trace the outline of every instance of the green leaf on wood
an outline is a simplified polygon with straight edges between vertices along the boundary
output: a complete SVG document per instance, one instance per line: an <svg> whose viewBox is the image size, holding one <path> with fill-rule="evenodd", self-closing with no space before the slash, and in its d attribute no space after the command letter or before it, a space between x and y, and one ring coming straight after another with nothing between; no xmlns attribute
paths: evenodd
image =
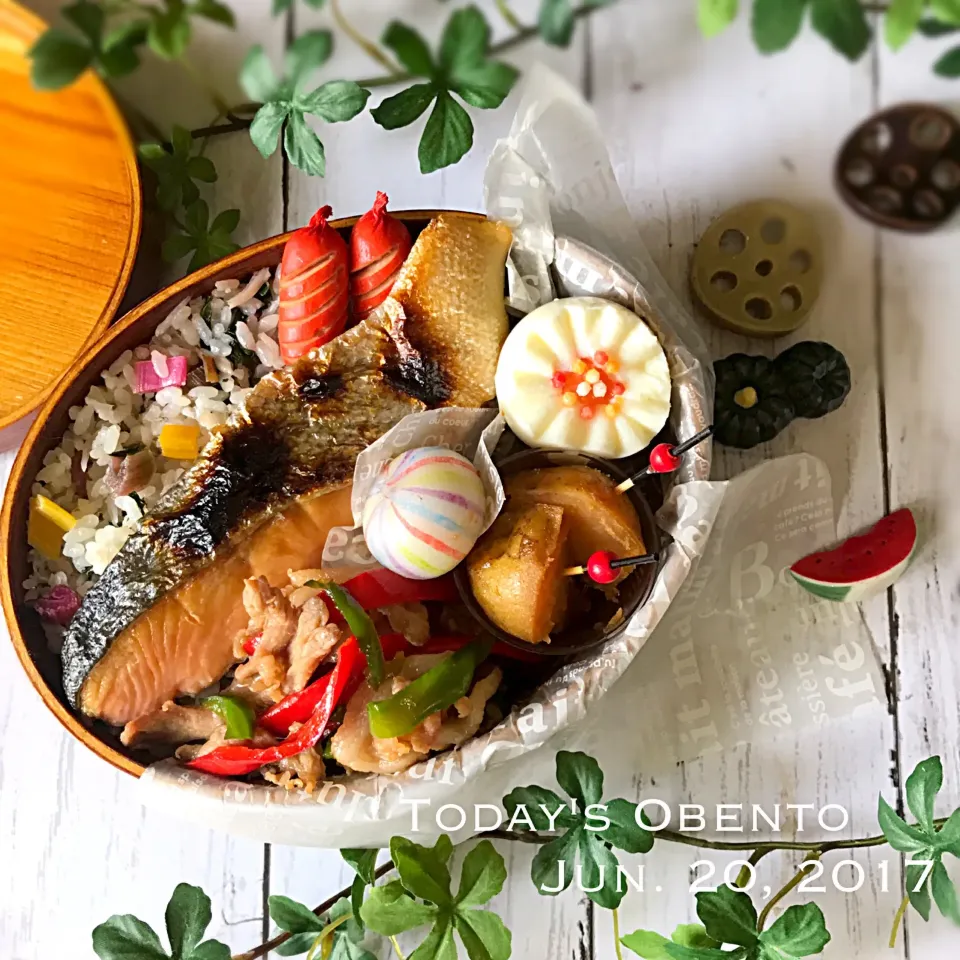
<svg viewBox="0 0 960 960"><path fill-rule="evenodd" d="M943 23L954 25L960 25L960 0L930 0L929 5L931 15L937 20Z"/></svg>
<svg viewBox="0 0 960 960"><path fill-rule="evenodd" d="M94 62L94 51L90 46L74 36L56 28L50 28L42 34L27 51L27 55L31 62L31 81L36 88L46 90L55 90L63 88L73 82Z"/></svg>
<svg viewBox="0 0 960 960"><path fill-rule="evenodd" d="M101 960L230 960L230 951L226 945L216 940L200 941L211 920L211 906L209 898L200 888L182 883L176 887L165 911L165 924L171 947L170 955L165 951L155 931L143 921L132 915L115 915L95 928L92 936L93 950Z"/></svg>
<svg viewBox="0 0 960 960"><path fill-rule="evenodd" d="M907 824L881 796L878 807L878 820L885 837L893 848L899 852L914 853L926 849L930 842L930 837L921 829Z"/></svg>
<svg viewBox="0 0 960 960"><path fill-rule="evenodd" d="M884 33L887 44L892 50L899 50L915 32L921 20L926 0L892 0L884 19Z"/></svg>
<svg viewBox="0 0 960 960"><path fill-rule="evenodd" d="M189 270L195 270L240 249L230 236L239 224L240 210L234 209L221 212L211 224L209 220L209 208L204 200L199 199L186 208L184 219L184 230L180 233L174 233L165 240L162 249L163 258L169 262L176 262L192 252Z"/></svg>
<svg viewBox="0 0 960 960"><path fill-rule="evenodd" d="M755 0L751 20L751 29L756 45L761 52L772 53L786 49L796 38L800 31L808 0Z"/></svg>
<svg viewBox="0 0 960 960"><path fill-rule="evenodd" d="M165 9L159 10L151 8L152 16L147 36L147 42L151 50L163 59L176 59L182 56L190 42L192 31L187 9L181 0L171 0Z"/></svg>
<svg viewBox="0 0 960 960"><path fill-rule="evenodd" d="M712 37L720 33L735 20L738 10L739 0L698 0L698 23L703 36Z"/></svg>
<svg viewBox="0 0 960 960"><path fill-rule="evenodd" d="M943 772L941 759L937 756L920 762L906 780L905 791L907 806L918 822L921 828L928 833L933 833L935 829L933 823L936 797L943 785Z"/></svg>
<svg viewBox="0 0 960 960"><path fill-rule="evenodd" d="M542 0L538 17L538 29L541 36L546 42L554 46L567 47L571 41L575 26L572 6L569 0Z"/></svg>
<svg viewBox="0 0 960 960"><path fill-rule="evenodd" d="M830 42L835 49L852 61L859 59L869 46L871 32L866 17L866 13L858 0L811 0L811 21L814 29Z"/></svg>
<svg viewBox="0 0 960 960"><path fill-rule="evenodd" d="M423 37L410 27L397 21L390 22L383 36L383 41L411 74L429 78L428 82L415 84L385 99L370 112L376 123L388 130L408 125L420 118L430 105L434 104L422 133L418 150L421 172L432 172L459 161L473 144L473 124L463 107L450 94L454 94L471 106L487 109L499 107L516 82L517 72L511 65L489 59L490 28L481 11L472 5L453 12L444 27L436 56L432 55Z"/></svg>
<svg viewBox="0 0 960 960"><path fill-rule="evenodd" d="M217 0L195 0L192 9L193 13L210 20L232 28L236 26L235 16L232 10L228 5Z"/></svg>
<svg viewBox="0 0 960 960"><path fill-rule="evenodd" d="M918 29L923 36L934 38L955 33L960 31L960 26L943 23L937 20L929 19L925 19L920 22Z"/></svg>
<svg viewBox="0 0 960 960"><path fill-rule="evenodd" d="M435 69L433 58L426 40L421 34L407 24L394 20L389 23L382 36L382 44L393 52L397 59L405 69L416 76L433 77Z"/></svg>
<svg viewBox="0 0 960 960"><path fill-rule="evenodd" d="M319 29L303 33L292 43L286 52L284 60L286 77L295 86L301 84L311 72L326 63L333 51L333 36L329 30Z"/></svg>
<svg viewBox="0 0 960 960"><path fill-rule="evenodd" d="M935 902L941 914L960 926L960 903L956 888L942 861L938 857L931 874L931 891Z"/></svg>
<svg viewBox="0 0 960 960"><path fill-rule="evenodd" d="M614 799L607 804L605 814L610 821L610 826L596 835L602 840L617 848L629 853L647 853L652 849L654 842L653 834L639 825L636 817L638 805L622 799Z"/></svg>
<svg viewBox="0 0 960 960"><path fill-rule="evenodd" d="M200 942L212 918L211 901L201 888L181 882L175 889L166 909L165 918L166 929L174 960L189 957Z"/></svg>
<svg viewBox="0 0 960 960"><path fill-rule="evenodd" d="M930 872L927 865L908 862L905 872L904 882L909 900L911 904L924 921L928 921L930 916L932 902L929 877L924 879L925 874ZM922 860L933 859L923 855L925 851L921 851L920 855L914 859Z"/></svg>
<svg viewBox="0 0 960 960"><path fill-rule="evenodd" d="M947 78L953 78L960 77L960 47L955 47L945 53L938 59L933 68L935 73L940 76Z"/></svg>
<svg viewBox="0 0 960 960"><path fill-rule="evenodd" d="M813 903L790 906L770 927L759 935L762 956L771 960L781 960L781 958L802 958L820 954L831 939L821 908Z"/></svg>
<svg viewBox="0 0 960 960"><path fill-rule="evenodd" d="M389 936L430 924L431 928L423 941L410 956L410 960L455 960L457 953L453 935L456 928L470 960L509 960L511 941L510 933L496 914L474 908L487 902L501 890L506 877L506 868L502 857L489 841L481 841L467 855L462 866L459 890L455 899L451 892L451 879L448 866L454 848L448 837L444 834L433 847L425 847L401 837L394 837L390 844L391 855L401 879L372 890L361 911L362 920L374 931Z"/></svg>
<svg viewBox="0 0 960 960"><path fill-rule="evenodd" d="M421 172L426 174L456 163L469 151L473 141L473 124L465 109L446 91L440 91L422 134L418 151L419 164Z"/></svg>
<svg viewBox="0 0 960 960"><path fill-rule="evenodd" d="M709 936L719 942L748 946L756 943L758 936L756 929L757 912L748 894L724 884L715 891L705 891L696 895L698 917Z"/></svg>
<svg viewBox="0 0 960 960"><path fill-rule="evenodd" d="M168 955L163 948L157 935L150 926L132 915L114 915L94 929L92 935L93 950L101 960L168 960Z"/></svg>
<svg viewBox="0 0 960 960"><path fill-rule="evenodd" d="M307 121L304 112L296 109L288 111L283 141L285 153L291 164L311 176L325 176L325 152L322 142Z"/></svg>
<svg viewBox="0 0 960 960"><path fill-rule="evenodd" d="M558 751L556 758L556 774L558 783L578 803L581 813L586 806L599 803L602 797L603 783L603 773L598 763L593 757L581 752Z"/></svg>

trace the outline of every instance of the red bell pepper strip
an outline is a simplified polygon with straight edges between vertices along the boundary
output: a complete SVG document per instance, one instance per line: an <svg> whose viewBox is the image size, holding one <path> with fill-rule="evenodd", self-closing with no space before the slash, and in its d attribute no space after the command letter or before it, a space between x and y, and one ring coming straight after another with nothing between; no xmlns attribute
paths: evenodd
<svg viewBox="0 0 960 960"><path fill-rule="evenodd" d="M324 696L333 676L332 672L321 677L303 689L286 696L258 718L258 724L277 736L284 736L294 722L305 722L312 714ZM340 651L351 648L346 655L355 666L354 675L347 680L343 696L339 702L345 703L358 688L364 677L363 667L365 662L355 637L349 637L341 647ZM380 640L386 660L390 660L409 645L401 633L381 635Z"/></svg>
<svg viewBox="0 0 960 960"><path fill-rule="evenodd" d="M390 605L416 602L435 601L455 602L459 600L459 595L452 573L433 580L413 580L402 577L384 568L359 574L343 584L343 585L366 611Z"/></svg>
<svg viewBox="0 0 960 960"><path fill-rule="evenodd" d="M345 644L339 648L336 666L328 676L325 688L311 716L293 735L276 745L264 748L256 748L240 745L226 744L188 763L189 768L223 776L241 776L251 773L266 764L273 763L296 755L316 745L325 733L335 708L342 702L352 679L363 672L363 659L358 646Z"/></svg>
<svg viewBox="0 0 960 960"><path fill-rule="evenodd" d="M258 724L278 736L284 736L293 722L306 722L322 698L333 674L326 674L302 690L289 694L259 717ZM389 662L399 653L410 655L424 654L429 655L460 650L476 639L468 636L452 634L433 637L423 646L413 646L400 632L380 636L385 661ZM528 662L539 662L541 658L534 654L528 654L498 641L493 644L492 655ZM363 670L359 668L356 676L350 681L342 702L348 701L363 680ZM356 646L356 639L350 636L343 646L350 644Z"/></svg>

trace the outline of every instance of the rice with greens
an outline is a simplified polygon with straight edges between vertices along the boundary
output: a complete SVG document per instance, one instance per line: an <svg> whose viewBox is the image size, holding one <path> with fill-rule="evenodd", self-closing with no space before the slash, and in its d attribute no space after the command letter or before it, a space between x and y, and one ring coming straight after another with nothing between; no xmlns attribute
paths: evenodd
<svg viewBox="0 0 960 960"><path fill-rule="evenodd" d="M82 597L134 531L143 514L181 477L189 463L163 456L157 442L165 424L198 425L201 449L214 429L222 424L260 378L283 365L277 340L278 314L278 276L266 268L243 280L218 281L210 296L184 300L160 323L149 343L123 353L89 390L82 405L69 408L71 424L59 445L47 453L30 492L44 496L77 517L76 525L64 535L62 556L53 561L30 549L31 576L23 583L26 601L36 600L54 586L69 586ZM115 494L106 483L113 457L143 450L152 455L153 473L146 486L129 493ZM154 392L137 393L136 363L149 361L159 377L167 376L170 358L186 357L188 373L184 386L166 386Z"/></svg>

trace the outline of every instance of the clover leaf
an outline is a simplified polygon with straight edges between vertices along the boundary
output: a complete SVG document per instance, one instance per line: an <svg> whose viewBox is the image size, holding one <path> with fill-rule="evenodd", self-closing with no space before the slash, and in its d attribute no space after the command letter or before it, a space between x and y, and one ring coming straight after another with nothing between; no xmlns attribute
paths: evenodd
<svg viewBox="0 0 960 960"><path fill-rule="evenodd" d="M166 909L165 918L166 930L171 949L170 954L165 951L156 932L146 923L132 915L114 915L94 929L92 935L93 950L101 960L230 960L230 950L226 945L216 940L201 941L212 917L210 900L201 888L182 883L176 887Z"/></svg>
<svg viewBox="0 0 960 960"><path fill-rule="evenodd" d="M757 931L758 914L750 898L745 892L724 885L715 891L697 893L697 913L702 925L684 925L677 928L670 940L651 931L637 931L622 938L621 943L646 960L783 960L819 955L830 940L823 914L819 907L811 903L789 907L766 931ZM732 951L720 949L725 943L739 948Z"/></svg>
<svg viewBox="0 0 960 960"><path fill-rule="evenodd" d="M960 858L960 810L956 811L939 829L934 820L936 798L943 785L942 763L939 757L933 757L919 763L907 779L905 786L907 806L919 823L908 825L881 796L878 802L878 818L882 831L893 849L906 854L905 886L911 904L925 921L929 920L934 901L942 914L960 925L960 907L955 887L942 862L945 852Z"/></svg>
<svg viewBox="0 0 960 960"><path fill-rule="evenodd" d="M472 5L453 13L446 24L435 56L423 37L412 28L398 21L390 22L381 40L409 73L425 79L384 100L370 113L383 129L394 129L412 124L434 103L420 140L418 154L421 173L429 173L458 162L472 147L474 130L470 116L459 101L484 110L499 107L516 82L518 73L511 65L489 58L490 27L481 11Z"/></svg>
<svg viewBox="0 0 960 960"><path fill-rule="evenodd" d="M336 901L326 913L318 915L303 904L284 896L275 895L269 898L268 906L271 919L283 930L290 934L286 941L273 949L279 956L292 956L319 951L326 960L376 960L373 956L360 945L363 935L363 928L355 916L350 900L343 898Z"/></svg>
<svg viewBox="0 0 960 960"><path fill-rule="evenodd" d="M929 6L931 14L938 22L955 25L960 25L960 0L930 0Z"/></svg>
<svg viewBox="0 0 960 960"><path fill-rule="evenodd" d="M960 25L949 24L933 19L925 19L920 22L918 29L923 36L934 38L955 33L960 31Z"/></svg>
<svg viewBox="0 0 960 960"><path fill-rule="evenodd" d="M333 46L332 36L328 30L315 30L301 35L286 52L284 77L278 79L263 48L258 45L251 49L241 69L240 82L249 97L262 105L254 117L249 130L251 140L265 158L275 153L282 134L284 151L291 163L309 175L323 176L325 172L325 154L323 144L306 119L309 114L330 123L350 120L364 109L370 92L352 81L335 80L309 91L305 89L310 74L329 59Z"/></svg>
<svg viewBox="0 0 960 960"><path fill-rule="evenodd" d="M340 851L342 857L354 870L356 874L351 889L351 903L355 919L362 926L361 909L367 885L372 886L376 879L376 860L379 853L378 849L368 849L346 848Z"/></svg>
<svg viewBox="0 0 960 960"><path fill-rule="evenodd" d="M613 847L629 853L648 853L653 844L653 835L637 822L637 805L623 799L616 799L603 804L603 773L596 760L584 753L561 751L556 756L556 780L572 800L567 804L555 792L539 786L518 787L503 799L511 824L523 824L540 832L562 830L559 836L540 847L533 860L531 875L534 884L542 895L556 895L573 881L578 862L581 885L589 898L604 908L613 909L619 906L627 891Z"/></svg>
<svg viewBox="0 0 960 960"><path fill-rule="evenodd" d="M90 0L81 0L63 8L62 14L76 32L52 27L40 35L27 54L31 61L31 81L38 89L57 90L75 81L90 66L103 76L109 78L124 76L132 72L140 64L137 49L146 41L148 28L146 21L132 21L117 29L105 32L105 14L101 7Z"/></svg>
<svg viewBox="0 0 960 960"><path fill-rule="evenodd" d="M839 52L852 61L859 59L869 46L871 35L864 8L860 5L860 0L811 0L811 21L814 28L822 36Z"/></svg>
<svg viewBox="0 0 960 960"><path fill-rule="evenodd" d="M622 944L645 960L669 960L673 957L695 957L699 960L708 960L712 957L729 957L733 955L719 951L720 944L707 935L705 929L699 924L678 925L670 940L652 931L639 930L620 939Z"/></svg>
<svg viewBox="0 0 960 960"><path fill-rule="evenodd" d="M173 263L193 253L188 269L192 271L240 249L231 236L239 224L240 212L237 208L223 211L209 223L209 208L204 200L198 199L186 208L183 225L177 224L182 229L182 233L174 233L165 240L162 247L162 255L165 261Z"/></svg>
<svg viewBox="0 0 960 960"><path fill-rule="evenodd" d="M884 33L888 46L894 50L900 49L915 32L919 24L926 5L926 0L892 0L884 18Z"/></svg>
<svg viewBox="0 0 960 960"><path fill-rule="evenodd" d="M387 937L429 925L430 929L417 949L409 956L409 960L451 960L456 957L454 931L459 936L470 960L508 960L511 952L511 934L497 914L479 908L501 892L507 875L504 860L489 840L480 841L464 858L457 894L453 894L449 863L453 850L449 837L443 835L433 847L422 846L402 837L394 837L390 845L391 855L400 879L373 889L361 908L362 920L372 930Z"/></svg>
<svg viewBox="0 0 960 960"><path fill-rule="evenodd" d="M554 46L567 47L573 36L575 24L575 15L571 0L541 0L537 25L539 34L544 41ZM588 0L581 5L581 9L600 7L612 2L612 0ZM704 3L722 5L732 3L735 7L737 0L699 0Z"/></svg>
<svg viewBox="0 0 960 960"><path fill-rule="evenodd" d="M755 0L751 17L751 29L754 40L759 50L764 53L773 53L787 48L799 34L808 0Z"/></svg>
<svg viewBox="0 0 960 960"><path fill-rule="evenodd" d="M738 0L698 0L698 22L702 33L707 37L711 37L723 31L736 17L738 10Z"/></svg>
<svg viewBox="0 0 960 960"><path fill-rule="evenodd" d="M940 76L947 78L954 78L960 76L960 47L955 47L945 53L938 59L933 68L935 73Z"/></svg>
<svg viewBox="0 0 960 960"><path fill-rule="evenodd" d="M189 131L179 126L174 126L170 146L157 143L144 143L139 146L138 151L142 160L156 174L157 180L156 198L161 210L169 213L181 206L189 206L200 197L195 181L210 183L217 181L217 171L212 161L206 157L194 154L194 142Z"/></svg>

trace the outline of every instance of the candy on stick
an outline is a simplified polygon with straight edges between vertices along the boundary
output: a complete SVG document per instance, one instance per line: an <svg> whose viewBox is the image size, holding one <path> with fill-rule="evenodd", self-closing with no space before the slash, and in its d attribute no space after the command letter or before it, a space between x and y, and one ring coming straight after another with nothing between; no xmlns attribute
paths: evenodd
<svg viewBox="0 0 960 960"><path fill-rule="evenodd" d="M641 479L652 474L669 473L675 471L680 465L682 455L710 437L714 431L712 426L705 429L682 443L672 446L666 443L657 444L651 451L648 466L638 473L619 484L616 489L620 494L630 489Z"/></svg>
<svg viewBox="0 0 960 960"><path fill-rule="evenodd" d="M567 576L581 575L585 573L595 582L601 584L608 584L614 582L623 568L657 563L659 559L659 554L648 554L622 558L618 558L610 551L597 551L589 557L585 565L572 566L564 569L563 574Z"/></svg>

